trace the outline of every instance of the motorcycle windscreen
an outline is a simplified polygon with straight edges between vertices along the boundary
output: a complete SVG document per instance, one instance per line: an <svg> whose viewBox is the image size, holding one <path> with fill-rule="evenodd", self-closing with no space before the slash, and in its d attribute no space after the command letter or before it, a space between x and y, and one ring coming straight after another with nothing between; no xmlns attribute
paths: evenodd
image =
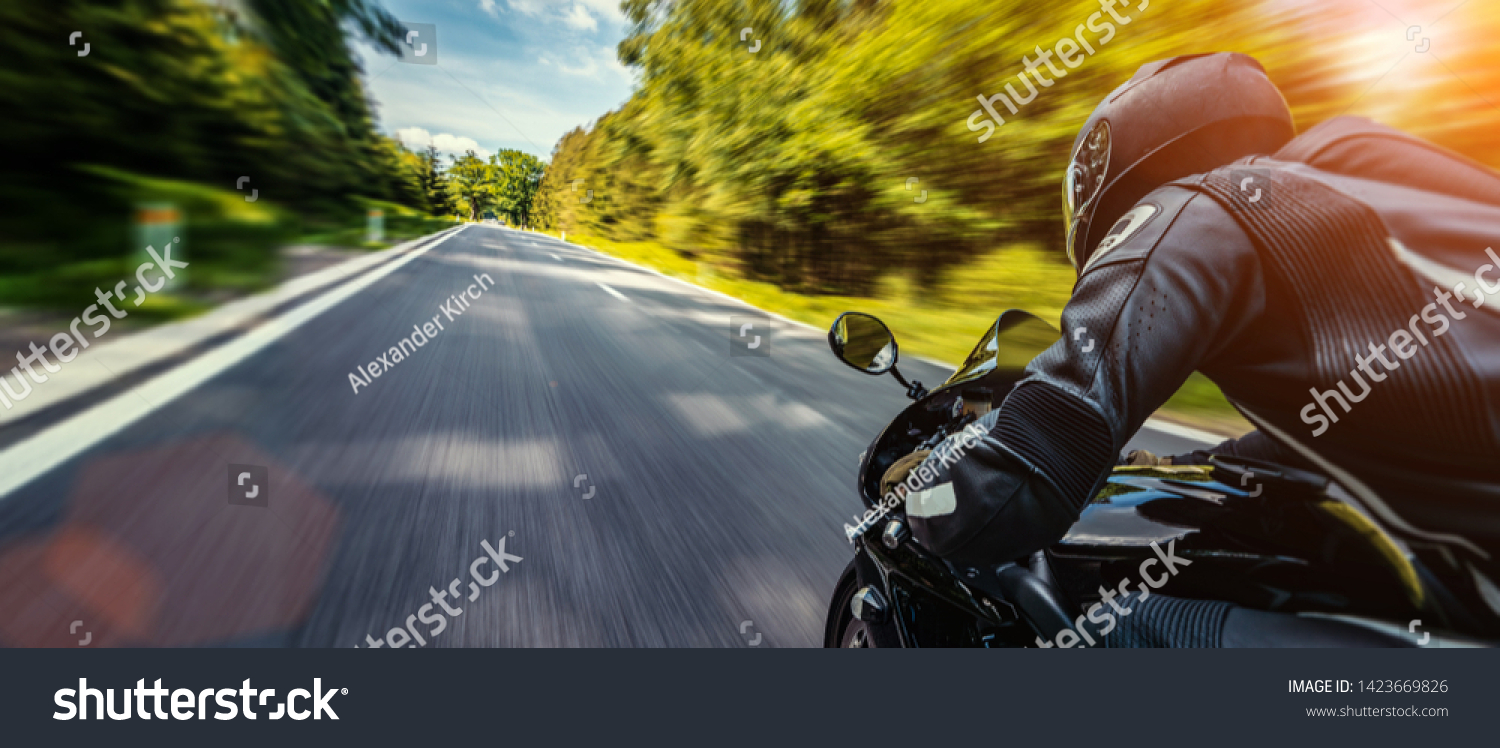
<svg viewBox="0 0 1500 748"><path fill-rule="evenodd" d="M1013 309L1003 313L967 357L963 363L945 383L945 387L978 379L998 370L1000 375L1013 381L1022 377L1025 368L1035 357L1053 345L1061 336L1057 329L1029 312Z"/></svg>

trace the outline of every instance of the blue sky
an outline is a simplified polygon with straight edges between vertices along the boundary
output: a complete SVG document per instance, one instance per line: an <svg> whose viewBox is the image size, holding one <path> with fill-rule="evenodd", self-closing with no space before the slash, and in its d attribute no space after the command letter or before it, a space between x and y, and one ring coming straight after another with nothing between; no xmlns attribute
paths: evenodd
<svg viewBox="0 0 1500 748"><path fill-rule="evenodd" d="M627 29L616 0L384 0L383 6L403 22L437 25L437 65L407 64L363 44L358 45L380 129L413 149L424 148L429 140L447 153L472 148L484 156L504 148L524 150L546 159L561 135L576 126L585 125L625 102L631 94L633 74L618 63L615 49Z"/></svg>

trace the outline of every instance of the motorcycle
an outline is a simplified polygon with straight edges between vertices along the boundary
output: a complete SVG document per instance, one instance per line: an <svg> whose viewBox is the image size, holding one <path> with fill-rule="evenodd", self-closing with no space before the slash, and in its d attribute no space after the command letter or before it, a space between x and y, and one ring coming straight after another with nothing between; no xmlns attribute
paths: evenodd
<svg viewBox="0 0 1500 748"><path fill-rule="evenodd" d="M916 451L933 449L1002 402L1031 360L1061 337L1057 330L1030 313L1011 309L1000 316L954 373L933 391L903 377L896 366L899 350L893 333L876 317L848 311L833 323L827 338L836 358L868 375L892 374L914 401L888 424L860 457L857 490L867 510L857 526L847 528L855 553L835 587L825 626L826 647L971 647L1096 646L1102 619L1122 609L1103 606L1122 585L1150 574L1151 592L1178 598L1224 601L1267 614L1265 621L1322 619L1323 630L1348 630L1384 646L1481 646L1500 635L1495 616L1460 561L1462 550L1398 536L1322 475L1263 461L1216 456L1206 465L1117 467L1062 540L1030 557L986 569L958 568L921 546L912 536L904 502L881 496L882 478L893 464ZM1169 575L1150 566L1165 550L1185 561ZM923 501L952 501L950 483L923 491Z"/></svg>

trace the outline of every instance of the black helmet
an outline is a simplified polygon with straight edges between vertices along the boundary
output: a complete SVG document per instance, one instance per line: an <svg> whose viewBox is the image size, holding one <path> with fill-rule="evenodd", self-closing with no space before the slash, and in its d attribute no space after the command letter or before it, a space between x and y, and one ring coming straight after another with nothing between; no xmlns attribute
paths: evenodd
<svg viewBox="0 0 1500 748"><path fill-rule="evenodd" d="M1166 183L1223 166L1249 155L1275 153L1295 135L1291 113L1281 94L1255 59L1235 52L1177 57L1144 65L1100 104L1079 131L1063 186L1064 215L1067 226L1067 252L1075 268L1080 274L1109 228L1147 194Z"/></svg>

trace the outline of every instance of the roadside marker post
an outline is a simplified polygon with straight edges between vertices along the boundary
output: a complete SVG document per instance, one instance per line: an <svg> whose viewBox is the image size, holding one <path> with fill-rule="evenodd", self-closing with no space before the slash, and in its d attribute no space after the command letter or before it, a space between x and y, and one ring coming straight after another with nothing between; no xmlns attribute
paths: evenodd
<svg viewBox="0 0 1500 748"><path fill-rule="evenodd" d="M377 209L370 209L367 213L367 235L366 240L371 243L383 241L383 210Z"/></svg>
<svg viewBox="0 0 1500 748"><path fill-rule="evenodd" d="M170 246L173 260L186 261L187 256L182 214L174 203L166 202L139 203L136 208L132 233L133 243L129 256L132 260L129 269L132 274L142 264L154 261L146 250L148 246L162 253ZM162 290L168 292L175 290L185 284L187 269L177 269Z"/></svg>

